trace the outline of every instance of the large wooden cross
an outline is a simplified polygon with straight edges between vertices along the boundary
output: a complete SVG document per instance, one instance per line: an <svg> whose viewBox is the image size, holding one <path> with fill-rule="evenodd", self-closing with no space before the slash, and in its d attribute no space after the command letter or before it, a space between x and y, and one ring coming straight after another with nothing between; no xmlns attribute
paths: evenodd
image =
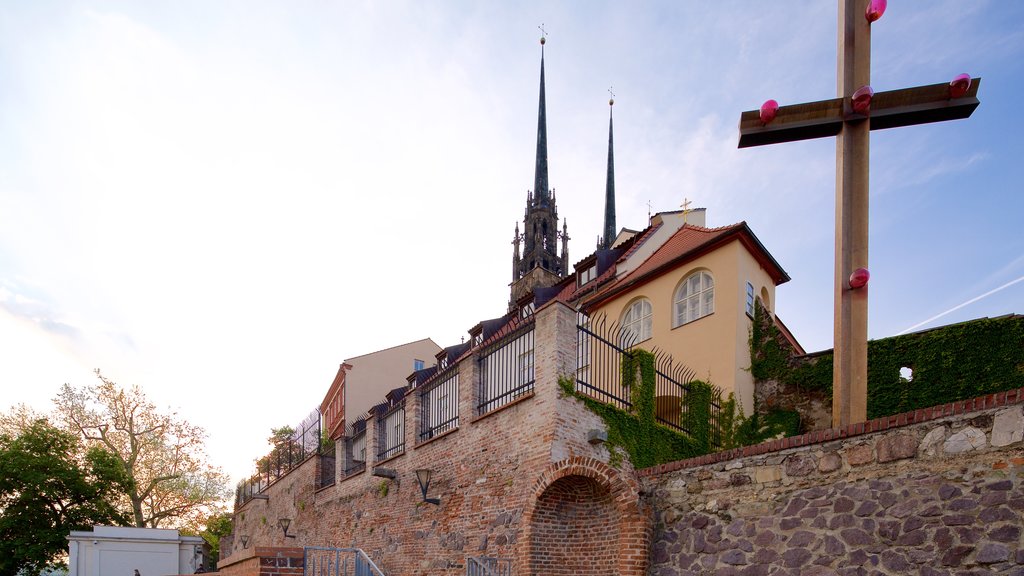
<svg viewBox="0 0 1024 576"><path fill-rule="evenodd" d="M836 204L833 413L833 427L866 421L867 392L867 286L853 287L850 281L853 272L868 266L869 131L969 117L979 103L977 96L980 79L961 78L958 84L946 83L876 93L869 97L869 108L860 112L854 108L853 96L865 93L860 88L870 85L870 22L866 15L869 7L884 9L884 2L865 0L839 0L837 99L779 107L766 103L766 109L743 112L740 121L739 148L824 137L836 136Z"/></svg>

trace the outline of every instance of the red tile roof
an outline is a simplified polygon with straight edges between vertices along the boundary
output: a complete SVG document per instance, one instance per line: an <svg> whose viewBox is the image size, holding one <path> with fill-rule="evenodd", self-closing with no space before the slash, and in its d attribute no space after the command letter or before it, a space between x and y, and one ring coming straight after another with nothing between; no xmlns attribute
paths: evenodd
<svg viewBox="0 0 1024 576"><path fill-rule="evenodd" d="M584 304L585 309L601 303L631 287L645 283L683 264L737 239L754 256L769 274L777 286L791 279L763 246L744 221L733 225L716 228L706 228L689 224L685 224L633 271L603 287L600 291L588 299Z"/></svg>

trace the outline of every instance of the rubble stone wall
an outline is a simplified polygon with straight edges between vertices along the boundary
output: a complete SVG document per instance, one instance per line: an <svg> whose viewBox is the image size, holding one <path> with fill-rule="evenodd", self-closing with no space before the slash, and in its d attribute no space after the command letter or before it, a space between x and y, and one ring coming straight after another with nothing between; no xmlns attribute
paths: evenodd
<svg viewBox="0 0 1024 576"><path fill-rule="evenodd" d="M649 574L653 576L724 575L822 575L919 574L923 575L1024 574L1024 388L871 422L844 430L827 430L762 445L639 471L647 501L656 510Z"/></svg>

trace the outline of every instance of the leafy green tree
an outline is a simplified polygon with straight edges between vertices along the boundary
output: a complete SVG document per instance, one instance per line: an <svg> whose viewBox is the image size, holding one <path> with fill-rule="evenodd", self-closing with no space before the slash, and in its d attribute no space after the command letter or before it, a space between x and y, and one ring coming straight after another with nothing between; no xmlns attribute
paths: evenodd
<svg viewBox="0 0 1024 576"><path fill-rule="evenodd" d="M256 461L257 470L262 475L270 474L275 479L286 473L289 467L287 462L293 451L297 451L294 440L295 431L293 427L286 425L278 428L271 428L271 435L266 441L273 447L271 452Z"/></svg>
<svg viewBox="0 0 1024 576"><path fill-rule="evenodd" d="M67 547L67 536L70 531L85 529L95 524L127 525L128 519L119 512L115 504L118 494L129 482L120 463L112 454L98 447L82 452L82 446L74 435L54 427L45 418L30 422L22 422L18 428L0 432L0 574L37 574L45 568L63 564L58 560Z"/></svg>
<svg viewBox="0 0 1024 576"><path fill-rule="evenodd" d="M54 401L58 417L66 429L82 438L87 446L104 448L123 467L129 479L118 504L128 512L135 526L156 528L166 524L177 527L200 525L211 512L219 511L228 494L228 479L221 470L206 463L204 447L206 432L179 418L176 413L160 413L137 386L125 389L105 377L97 370L99 383L88 387L77 388L65 384Z"/></svg>
<svg viewBox="0 0 1024 576"><path fill-rule="evenodd" d="M232 515L226 512L223 512L208 516L205 527L199 534L211 547L211 556L214 561L218 561L220 552L220 539L231 534L233 527Z"/></svg>

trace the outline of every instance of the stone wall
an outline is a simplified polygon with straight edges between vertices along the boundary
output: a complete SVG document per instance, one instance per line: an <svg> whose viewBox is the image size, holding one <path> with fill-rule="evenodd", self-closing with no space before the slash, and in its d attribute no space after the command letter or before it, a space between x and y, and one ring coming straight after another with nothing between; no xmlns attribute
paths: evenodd
<svg viewBox="0 0 1024 576"><path fill-rule="evenodd" d="M649 575L678 576L697 574L790 575L920 574L924 575L997 574L1024 574L1024 388L855 425L842 430L828 430L639 471L647 502L656 510Z"/></svg>
<svg viewBox="0 0 1024 576"><path fill-rule="evenodd" d="M631 470L609 468L607 449L587 443L587 430L605 426L575 398L562 396L557 376L575 372L576 313L557 301L535 312L535 391L487 414L477 416L478 351L459 363L459 427L424 441L418 439L419 395L415 390L406 397L405 451L381 462L369 462L364 472L344 477L345 453L338 453L338 483L315 491L316 458L310 459L265 490L266 499L253 499L235 510L234 547L219 565L230 567L248 554L237 545L244 534L252 547L281 546L361 547L388 575L419 574L464 574L467 556L482 556L512 559L515 574L546 573L543 548L561 533L563 545L575 541L577 527L592 513L609 520L601 535L601 545L583 549L570 548L571 556L581 563L596 556L616 574L642 574L646 565L649 533L647 514L640 511L638 483ZM422 467L433 471L428 496L440 498L440 506L424 503L414 473ZM375 416L367 424L367 455L375 454ZM280 518L292 519L288 540L277 523ZM373 475L375 467L394 471L394 480ZM571 496L575 507L560 507Z"/></svg>

